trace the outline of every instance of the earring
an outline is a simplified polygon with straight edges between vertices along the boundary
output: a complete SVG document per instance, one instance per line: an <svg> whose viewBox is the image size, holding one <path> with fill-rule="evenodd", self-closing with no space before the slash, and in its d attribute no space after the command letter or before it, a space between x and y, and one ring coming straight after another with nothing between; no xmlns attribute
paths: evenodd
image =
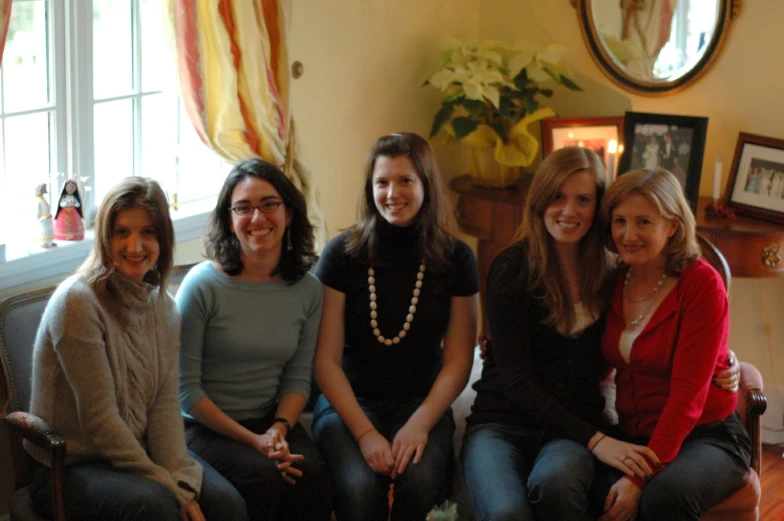
<svg viewBox="0 0 784 521"><path fill-rule="evenodd" d="M289 227L288 226L286 230L287 234L287 245L286 247L288 251L292 251L293 249L291 237L291 231Z"/></svg>

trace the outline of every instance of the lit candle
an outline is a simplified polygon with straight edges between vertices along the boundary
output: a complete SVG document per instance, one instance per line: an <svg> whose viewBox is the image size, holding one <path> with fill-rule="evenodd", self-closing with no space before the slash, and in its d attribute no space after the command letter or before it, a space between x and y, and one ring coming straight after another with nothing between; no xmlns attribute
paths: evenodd
<svg viewBox="0 0 784 521"><path fill-rule="evenodd" d="M610 139L608 146L608 155L609 153L607 170L606 174L607 184L611 184L615 178L615 157L617 153L618 149L618 144L616 139Z"/></svg>
<svg viewBox="0 0 784 521"><path fill-rule="evenodd" d="M720 190L722 174L722 162L721 158L717 158L715 164L714 174L713 197L714 204L717 203L720 197Z"/></svg>

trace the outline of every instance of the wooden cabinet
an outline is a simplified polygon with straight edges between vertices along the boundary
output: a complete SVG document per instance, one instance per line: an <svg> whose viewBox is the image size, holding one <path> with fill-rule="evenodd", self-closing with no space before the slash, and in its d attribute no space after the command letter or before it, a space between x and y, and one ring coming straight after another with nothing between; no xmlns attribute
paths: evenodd
<svg viewBox="0 0 784 521"><path fill-rule="evenodd" d="M480 281L483 334L489 335L484 299L487 274L495 256L511 243L522 220L522 213L533 174L526 174L511 188L501 190L472 186L470 176L466 175L453 179L449 186L457 196L456 218L462 231L479 239L477 257ZM739 216L737 220L707 218L704 209L710 202L710 198L700 198L697 215L697 231L713 243L726 257L733 277L784 277L784 226L753 218Z"/></svg>
<svg viewBox="0 0 784 521"><path fill-rule="evenodd" d="M489 337L489 330L486 316L484 299L487 275L494 257L512 242L516 231L522 221L522 214L526 196L533 174L524 174L513 187L505 189L496 189L473 186L469 174L453 179L450 183L450 187L457 196L456 216L458 224L463 232L479 239L477 258L480 281L480 294L482 310L482 332Z"/></svg>
<svg viewBox="0 0 784 521"><path fill-rule="evenodd" d="M710 198L700 198L697 213L697 231L713 243L724 254L730 267L733 277L745 277L756 278L784 276L784 225L748 217L740 216L735 220L729 219L711 219L705 215L705 208L711 203Z"/></svg>

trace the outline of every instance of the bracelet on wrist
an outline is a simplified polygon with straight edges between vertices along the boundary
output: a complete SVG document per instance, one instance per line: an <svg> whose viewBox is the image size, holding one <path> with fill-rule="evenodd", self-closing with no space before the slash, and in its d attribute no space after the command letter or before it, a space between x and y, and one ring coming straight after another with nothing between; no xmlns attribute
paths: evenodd
<svg viewBox="0 0 784 521"><path fill-rule="evenodd" d="M602 434L602 435L593 445L590 449L589 449L592 454L597 445L607 436L606 434Z"/></svg>
<svg viewBox="0 0 784 521"><path fill-rule="evenodd" d="M367 434L377 429L374 427L372 427L362 433L361 435L356 438L356 442L359 443L362 438Z"/></svg>
<svg viewBox="0 0 784 521"><path fill-rule="evenodd" d="M287 435L291 430L291 425L287 419L282 417L275 417L273 423L281 423L285 428L285 435Z"/></svg>

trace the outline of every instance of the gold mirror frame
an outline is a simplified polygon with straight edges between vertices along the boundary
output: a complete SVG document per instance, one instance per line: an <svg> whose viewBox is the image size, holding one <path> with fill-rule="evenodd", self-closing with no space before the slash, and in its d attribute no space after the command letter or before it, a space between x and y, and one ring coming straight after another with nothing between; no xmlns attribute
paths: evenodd
<svg viewBox="0 0 784 521"><path fill-rule="evenodd" d="M705 53L689 72L672 81L651 82L634 78L618 66L601 43L594 24L592 10L593 0L570 0L572 6L576 9L581 32L586 45L593 60L606 76L617 85L626 90L640 95L654 97L672 95L686 88L696 82L715 62L728 38L731 23L736 19L739 13L741 0L719 0L719 13L717 19L717 27Z"/></svg>

